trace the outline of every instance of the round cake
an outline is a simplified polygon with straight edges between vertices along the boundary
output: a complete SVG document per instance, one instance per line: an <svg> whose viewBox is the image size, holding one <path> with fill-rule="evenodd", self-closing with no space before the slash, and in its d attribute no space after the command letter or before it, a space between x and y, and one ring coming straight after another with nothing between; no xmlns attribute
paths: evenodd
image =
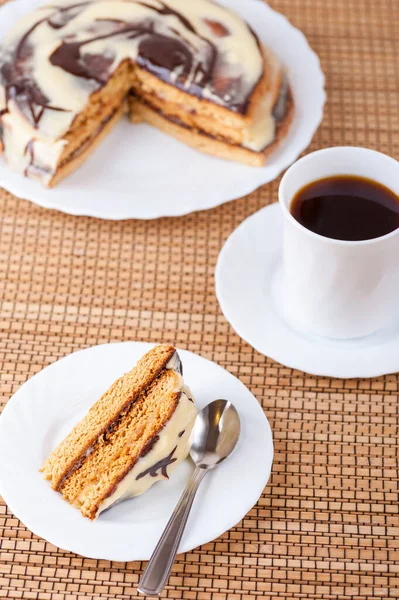
<svg viewBox="0 0 399 600"><path fill-rule="evenodd" d="M82 163L127 110L132 122L144 120L186 143L207 153L261 167L288 130L293 114L293 100L282 66L272 51L261 46L254 32L238 15L209 0L85 0L55 0L51 5L40 7L15 24L0 48L0 147L10 167L49 186L53 186Z"/></svg>

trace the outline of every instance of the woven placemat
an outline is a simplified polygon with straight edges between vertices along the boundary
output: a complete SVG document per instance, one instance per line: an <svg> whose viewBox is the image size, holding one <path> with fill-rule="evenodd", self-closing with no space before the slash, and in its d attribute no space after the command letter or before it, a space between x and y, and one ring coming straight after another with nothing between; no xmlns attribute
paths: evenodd
<svg viewBox="0 0 399 600"><path fill-rule="evenodd" d="M39 208L0 190L0 336L1 406L33 374L70 352L96 344L119 340L170 341L218 362L244 382L259 399L271 423L275 441L275 457L272 478L259 503L238 526L214 541L178 559L164 597L191 600L228 600L258 597L360 600L376 598L399 598L398 376L344 381L313 377L288 369L260 355L239 338L222 316L214 294L214 267L224 240L244 218L277 198L278 180L247 197L210 211L175 219L162 219L152 222L106 222L89 218L76 218ZM311 149L340 144L364 145L399 157L399 0L275 0L271 4L304 31L320 58L327 77L328 100L323 123L313 141ZM91 560L61 551L30 533L10 512L0 499L0 597L48 600L88 598L126 599L137 595L136 587L143 564Z"/></svg>

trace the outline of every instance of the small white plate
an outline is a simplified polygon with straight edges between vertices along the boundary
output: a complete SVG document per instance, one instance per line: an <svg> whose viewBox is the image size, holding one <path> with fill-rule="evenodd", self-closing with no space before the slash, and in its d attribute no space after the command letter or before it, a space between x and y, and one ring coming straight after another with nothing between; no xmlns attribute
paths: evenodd
<svg viewBox="0 0 399 600"><path fill-rule="evenodd" d="M0 418L0 492L12 511L31 531L59 547L91 558L118 561L148 560L194 468L189 460L180 465L169 481L158 482L144 495L125 502L105 513L93 522L84 518L43 480L39 470L44 460L116 378L132 368L135 363L153 345L139 342L129 342L98 346L77 352L44 369L22 386L7 404ZM192 389L200 409L215 399L222 398L230 400L238 410L242 426L240 439L234 453L213 472L207 475L198 493L180 549L183 553L216 538L238 523L258 500L270 476L273 454L273 442L269 424L258 401L240 381L218 365L188 351L178 350L183 363L185 380Z"/></svg>
<svg viewBox="0 0 399 600"><path fill-rule="evenodd" d="M279 285L281 274L283 217L278 203L264 208L248 218L236 229L228 239L220 254L216 269L216 293L223 313L238 334L259 352L286 366L316 375L343 378L375 377L399 371L399 324L366 338L346 341L304 336L286 323L280 312Z"/></svg>
<svg viewBox="0 0 399 600"><path fill-rule="evenodd" d="M218 0L223 4L233 9L249 22L263 42L272 48L286 66L296 105L296 115L289 134L264 168L257 168L207 156L190 148L145 124L131 125L123 119L89 160L79 169L53 190L45 189L38 183L9 170L5 162L0 159L0 185L15 195L47 208L51 208L75 215L84 215L113 220L132 218L146 219L187 214L193 211L205 210L250 193L260 186L273 180L294 161L309 144L322 119L325 98L324 79L318 58L309 46L302 32L292 26L284 16L271 9L265 2L258 0ZM0 8L0 42L18 18L42 4L47 4L49 0L14 0Z"/></svg>

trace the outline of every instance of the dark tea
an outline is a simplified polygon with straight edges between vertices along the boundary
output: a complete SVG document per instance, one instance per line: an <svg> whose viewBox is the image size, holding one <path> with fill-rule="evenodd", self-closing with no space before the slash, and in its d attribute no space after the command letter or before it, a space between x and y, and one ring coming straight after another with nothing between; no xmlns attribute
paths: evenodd
<svg viewBox="0 0 399 600"><path fill-rule="evenodd" d="M367 178L347 175L337 175L312 182L301 189L292 200L290 211L296 220L306 228L324 237L340 240L353 241L369 240L383 236L393 231L399 227L399 197L392 191L383 185Z"/></svg>

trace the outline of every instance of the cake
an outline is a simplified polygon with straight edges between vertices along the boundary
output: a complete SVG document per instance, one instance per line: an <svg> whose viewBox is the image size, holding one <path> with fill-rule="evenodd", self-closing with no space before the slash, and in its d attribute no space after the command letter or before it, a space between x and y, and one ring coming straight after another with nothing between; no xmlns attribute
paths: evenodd
<svg viewBox="0 0 399 600"><path fill-rule="evenodd" d="M209 154L261 167L287 133L293 116L294 102L282 65L271 49L264 47L250 27L234 12L208 0L54 0L50 5L39 7L15 24L0 48L0 150L11 168L52 187L82 164L127 110L131 122L145 121L187 144Z"/></svg>
<svg viewBox="0 0 399 600"><path fill-rule="evenodd" d="M182 373L182 364L175 347L160 344L144 355L133 369L116 381L90 409L86 415L46 460L41 470L53 489L61 493L64 499L80 510L83 516L93 520L103 511L126 499L140 495L149 489L155 482L168 478L173 471L188 455L190 436L197 414L192 393L184 384Z"/></svg>

